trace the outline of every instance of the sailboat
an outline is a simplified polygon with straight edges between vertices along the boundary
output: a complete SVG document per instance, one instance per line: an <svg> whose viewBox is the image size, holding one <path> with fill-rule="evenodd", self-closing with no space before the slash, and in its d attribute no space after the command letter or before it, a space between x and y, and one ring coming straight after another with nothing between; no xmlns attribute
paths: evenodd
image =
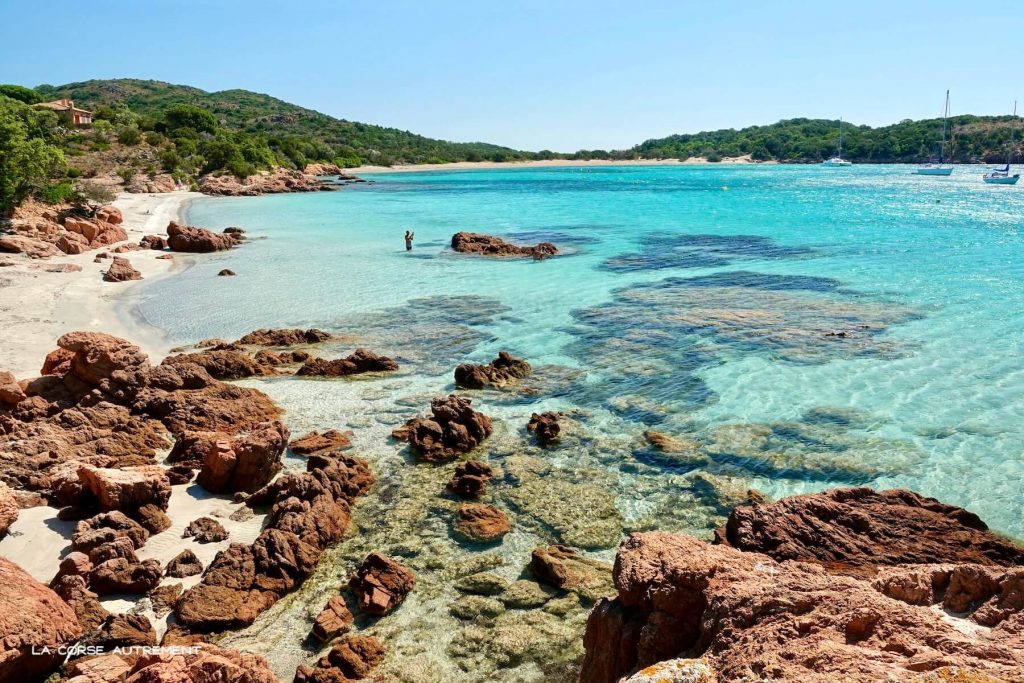
<svg viewBox="0 0 1024 683"><path fill-rule="evenodd" d="M943 119L942 135L940 143L939 154L937 161L927 163L917 169L917 174L935 176L947 176L951 175L953 170L952 166L944 164L944 158L947 128L947 124L949 113L949 91L947 89Z"/></svg>
<svg viewBox="0 0 1024 683"><path fill-rule="evenodd" d="M1011 133L1006 166L999 168L993 168L983 176L983 182L990 184L1001 184L1012 185L1016 184L1020 177L1020 174L1009 175L1013 152L1013 147L1016 118L1017 104L1015 100L1014 107L1013 118L1011 122Z"/></svg>
<svg viewBox="0 0 1024 683"><path fill-rule="evenodd" d="M851 162L842 158L843 126L843 122L840 118L839 127L839 139L838 150L836 155L822 162L822 165L831 166L850 166Z"/></svg>

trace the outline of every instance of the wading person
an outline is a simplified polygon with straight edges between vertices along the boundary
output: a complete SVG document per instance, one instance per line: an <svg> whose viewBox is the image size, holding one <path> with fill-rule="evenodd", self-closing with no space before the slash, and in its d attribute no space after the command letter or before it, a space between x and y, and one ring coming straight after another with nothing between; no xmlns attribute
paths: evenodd
<svg viewBox="0 0 1024 683"><path fill-rule="evenodd" d="M414 233L410 231L406 231L404 239L405 239L405 246L407 251L411 251L413 247Z"/></svg>

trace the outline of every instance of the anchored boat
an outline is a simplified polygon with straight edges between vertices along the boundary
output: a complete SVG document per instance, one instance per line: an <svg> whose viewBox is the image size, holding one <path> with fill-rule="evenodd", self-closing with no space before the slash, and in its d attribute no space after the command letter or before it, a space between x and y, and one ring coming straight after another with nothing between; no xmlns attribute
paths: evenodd
<svg viewBox="0 0 1024 683"><path fill-rule="evenodd" d="M952 174L953 167L944 163L944 158L947 128L947 124L949 113L949 90L947 90L946 95L941 139L939 145L939 151L937 160L932 162L927 163L917 169L917 174L921 175L938 176L948 176Z"/></svg>
<svg viewBox="0 0 1024 683"><path fill-rule="evenodd" d="M843 122L840 118L839 127L839 140L837 154L834 156L822 162L822 165L829 166L849 166L853 163L842 158L843 128Z"/></svg>
<svg viewBox="0 0 1024 683"><path fill-rule="evenodd" d="M983 182L990 184L997 184L1012 185L1016 184L1020 177L1020 174L1010 174L1010 166L1012 161L1014 137L1016 117L1017 104L1015 100L1010 132L1010 140L1007 157L1007 162L1004 167L990 169L989 172L983 175Z"/></svg>

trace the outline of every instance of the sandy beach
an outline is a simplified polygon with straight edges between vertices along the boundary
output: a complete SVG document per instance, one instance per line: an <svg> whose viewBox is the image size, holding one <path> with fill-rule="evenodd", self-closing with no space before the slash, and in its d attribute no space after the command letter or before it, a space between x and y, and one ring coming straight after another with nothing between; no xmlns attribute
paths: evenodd
<svg viewBox="0 0 1024 683"><path fill-rule="evenodd" d="M727 157L718 162L710 162L704 157L692 157L685 160L671 159L601 160L600 159L582 160L559 159L503 162L484 161L476 162L458 162L439 164L399 164L392 166L381 166L365 165L345 170L356 175L378 173L403 173L433 171L507 169L524 168L573 168L631 166L721 165L767 163L777 162L756 162L748 155L737 157Z"/></svg>
<svg viewBox="0 0 1024 683"><path fill-rule="evenodd" d="M0 261L14 264L0 269L0 289L4 293L0 302L0 325L5 331L5 341L0 350L0 368L20 376L36 376L46 354L55 347L55 340L64 333L75 330L102 331L131 339L152 356L164 356L167 349L159 330L119 313L138 288L139 282L115 283L103 282L102 275L111 260L94 261L96 254L108 249L33 261L19 255L4 255ZM137 243L142 236L149 234L164 234L169 221L178 219L186 203L201 194L192 192L174 192L163 194L120 194L113 204L122 212L129 243ZM165 275L176 267L177 261L157 259L154 251L142 250L122 253L147 281ZM81 271L61 272L68 265L81 266Z"/></svg>

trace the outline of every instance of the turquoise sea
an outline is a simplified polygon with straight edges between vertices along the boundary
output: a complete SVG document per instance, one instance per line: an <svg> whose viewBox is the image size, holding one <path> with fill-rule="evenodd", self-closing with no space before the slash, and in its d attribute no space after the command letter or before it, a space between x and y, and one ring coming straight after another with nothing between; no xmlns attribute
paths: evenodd
<svg viewBox="0 0 1024 683"><path fill-rule="evenodd" d="M982 167L960 167L951 178L918 177L907 166L733 166L548 168L385 174L335 193L199 199L188 207L188 222L213 228L243 226L253 239L232 253L191 258L189 268L145 287L138 313L180 345L209 337L234 338L258 326L321 327L350 337L331 350L340 355L359 345L399 358L404 370L390 378L330 382L283 378L249 381L285 405L293 432L326 427L353 428L357 450L374 463L384 487L356 515L362 539L338 551L338 570L320 577L324 592L335 588L346 562L376 543L420 567L479 560L447 534L451 508L437 502L449 471L432 477L387 439L390 429L428 406L430 396L453 390L450 372L459 361L489 361L499 349L527 358L538 370L528 392L468 392L499 426L485 455L506 472L493 500L513 513L514 531L494 553L510 580L519 574L534 544L561 541L609 559L621 531L657 527L705 534L750 487L774 497L844 485L908 488L975 511L997 531L1024 536L1024 189L981 184ZM431 594L429 579L405 616L396 616L390 641L439 677L487 668L474 657L446 642L416 656L401 634L450 624L442 580ZM459 230L490 233L521 242L554 241L567 255L544 261L497 261L452 254L447 244ZM305 620L321 596L313 586L300 606L283 604L243 635L289 664L288 620ZM531 411L565 410L571 419L563 447L539 450L523 430ZM474 680L544 680L544 667L527 657ZM643 431L657 429L686 445L679 454L649 448ZM401 235L416 232L415 250L406 254ZM239 273L234 279L214 276L225 266ZM412 488L416 486L417 504L399 502ZM402 680L433 680L433 675L404 674Z"/></svg>

